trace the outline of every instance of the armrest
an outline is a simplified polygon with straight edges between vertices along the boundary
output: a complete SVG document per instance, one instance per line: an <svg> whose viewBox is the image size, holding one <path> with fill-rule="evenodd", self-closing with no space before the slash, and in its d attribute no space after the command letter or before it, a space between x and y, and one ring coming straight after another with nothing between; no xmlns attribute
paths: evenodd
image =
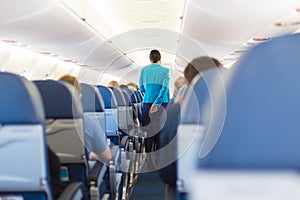
<svg viewBox="0 0 300 200"><path fill-rule="evenodd" d="M93 185L97 187L102 181L106 171L107 167L102 163L97 161L92 168L88 176L88 182L89 186L91 186Z"/></svg>
<svg viewBox="0 0 300 200"><path fill-rule="evenodd" d="M128 136L124 136L121 141L120 146L120 148L125 148L123 149L127 150L129 138Z"/></svg>
<svg viewBox="0 0 300 200"><path fill-rule="evenodd" d="M74 183L72 183L67 186L63 192L59 197L58 200L75 200L82 199L83 197L82 183L76 182Z"/></svg>

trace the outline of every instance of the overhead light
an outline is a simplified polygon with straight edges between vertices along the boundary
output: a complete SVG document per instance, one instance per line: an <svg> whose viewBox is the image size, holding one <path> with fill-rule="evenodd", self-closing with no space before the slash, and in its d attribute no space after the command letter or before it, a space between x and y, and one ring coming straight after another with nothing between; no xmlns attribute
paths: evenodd
<svg viewBox="0 0 300 200"><path fill-rule="evenodd" d="M271 39L272 38L266 37L261 38L257 37L259 38L253 38L253 41L260 41L258 42L263 41L267 41Z"/></svg>
<svg viewBox="0 0 300 200"><path fill-rule="evenodd" d="M39 51L39 53L46 55L51 55L51 53L49 52L43 51Z"/></svg>
<svg viewBox="0 0 300 200"><path fill-rule="evenodd" d="M3 42L10 43L14 44L18 42L19 41L7 39L6 40L2 40Z"/></svg>
<svg viewBox="0 0 300 200"><path fill-rule="evenodd" d="M145 21L141 21L141 23L159 23L159 21L155 20L143 20Z"/></svg>
<svg viewBox="0 0 300 200"><path fill-rule="evenodd" d="M300 25L300 21L292 21L288 22L277 22L273 25L280 27L282 27L293 26Z"/></svg>

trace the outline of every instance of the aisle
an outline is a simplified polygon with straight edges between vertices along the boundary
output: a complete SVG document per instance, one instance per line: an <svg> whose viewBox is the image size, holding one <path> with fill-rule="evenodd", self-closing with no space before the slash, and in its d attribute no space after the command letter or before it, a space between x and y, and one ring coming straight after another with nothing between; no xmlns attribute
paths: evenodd
<svg viewBox="0 0 300 200"><path fill-rule="evenodd" d="M146 173L140 174L136 185L131 196L130 200L164 200L164 192L165 188L163 182L160 181L159 176L157 172L148 172L150 173Z"/></svg>

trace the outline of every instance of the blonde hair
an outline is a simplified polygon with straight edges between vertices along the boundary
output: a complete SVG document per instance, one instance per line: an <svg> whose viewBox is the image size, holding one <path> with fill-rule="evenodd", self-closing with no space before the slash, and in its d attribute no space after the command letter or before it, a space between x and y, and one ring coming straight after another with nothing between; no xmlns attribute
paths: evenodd
<svg viewBox="0 0 300 200"><path fill-rule="evenodd" d="M127 84L127 86L131 86L135 88L135 90L139 90L139 89L138 85L132 82L131 82Z"/></svg>
<svg viewBox="0 0 300 200"><path fill-rule="evenodd" d="M118 82L114 80L110 81L107 85L108 87L112 87L119 88L120 87Z"/></svg>
<svg viewBox="0 0 300 200"><path fill-rule="evenodd" d="M60 76L59 81L62 81L72 84L76 90L77 90L79 94L81 93L81 89L80 84L77 79L77 78L71 75L65 75L61 77Z"/></svg>

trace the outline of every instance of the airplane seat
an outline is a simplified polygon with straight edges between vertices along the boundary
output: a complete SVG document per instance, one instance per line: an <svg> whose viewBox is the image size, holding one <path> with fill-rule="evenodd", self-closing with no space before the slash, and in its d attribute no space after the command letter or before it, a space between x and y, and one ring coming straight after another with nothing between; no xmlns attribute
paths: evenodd
<svg viewBox="0 0 300 200"><path fill-rule="evenodd" d="M110 87L116 99L118 107L118 117L119 129L122 133L123 134L128 134L127 120L126 109L126 104L122 91L119 89L114 87Z"/></svg>
<svg viewBox="0 0 300 200"><path fill-rule="evenodd" d="M132 118L134 119L136 118L138 119L140 112L139 114L138 102L139 104L137 94L133 91L129 89L127 89L125 88L129 94L130 96L130 100L132 103L134 107L133 114ZM135 127L134 125L134 132L138 132L140 131L139 128L141 127Z"/></svg>
<svg viewBox="0 0 300 200"><path fill-rule="evenodd" d="M137 99L138 117L138 118L141 123L142 109L142 95L140 91L137 90L133 92L135 93Z"/></svg>
<svg viewBox="0 0 300 200"><path fill-rule="evenodd" d="M127 91L126 88L122 88L121 90L125 100L126 106L127 125L128 129L128 135L123 137L121 143L121 147L122 147L127 151L129 151L129 143L132 142L133 142L134 136L134 130L133 113L133 106L134 106L131 99L131 93L128 92L132 92L128 89Z"/></svg>
<svg viewBox="0 0 300 200"><path fill-rule="evenodd" d="M47 150L47 140L45 136L45 117L42 100L39 91L33 83L18 75L4 72L0 72L0 92L1 96L0 101L0 157L1 161L0 170L0 199L53 199L51 192ZM60 197L66 199L78 199L82 196L81 183L74 183L65 189Z"/></svg>
<svg viewBox="0 0 300 200"><path fill-rule="evenodd" d="M85 148L83 124L83 114L81 101L79 95L73 86L68 83L51 80L47 80L45 81L34 81L40 92L43 100L46 119L46 129L48 144L57 155L59 158L63 167L62 172L62 179L67 183L78 181L82 182L87 187L87 177L89 169L88 167Z"/></svg>
<svg viewBox="0 0 300 200"><path fill-rule="evenodd" d="M99 134L102 136L103 134L105 137L105 116L104 111L105 113L104 103L101 95L100 94L98 89L94 86L87 84L81 83L81 91L82 95L81 100L83 109L83 113L84 117L97 120L97 125L96 129L99 130Z"/></svg>
<svg viewBox="0 0 300 200"><path fill-rule="evenodd" d="M126 115L127 115L128 131L129 133L128 134L132 136L134 134L132 133L134 129L133 116L133 104L131 100L131 93L129 93L129 91L123 88L121 90L123 94L125 100L127 113Z"/></svg>
<svg viewBox="0 0 300 200"><path fill-rule="evenodd" d="M198 173L194 176L191 199L276 199L300 199L300 192L296 189L300 184L299 170L300 166L300 158L297 154L300 150L300 137L299 132L300 126L298 118L300 114L300 91L299 78L300 68L296 63L300 63L299 50L300 34L296 34L272 39L249 50L245 55L228 73L223 80L226 88L226 96L221 97L220 102L226 101L226 119L221 118L223 110L218 104L214 105L216 116L208 126L212 127L216 126L217 121L225 121L218 140L216 130L208 129L202 144L198 150L197 155L198 159L197 163ZM212 192L212 188L218 193ZM194 191L196 187L199 191Z"/></svg>
<svg viewBox="0 0 300 200"><path fill-rule="evenodd" d="M113 92L110 88L101 85L97 85L97 87L104 101L105 108L106 128L106 133L107 135L111 140L113 144L117 144L114 147L119 147L120 141L121 140L120 136L118 118L118 107L117 100ZM109 170L109 189L110 197L111 199L115 199L119 196L120 190L120 182L122 179L122 173L117 171L119 163L120 152L120 148L112 148L112 152L114 159L110 161L108 166Z"/></svg>
<svg viewBox="0 0 300 200"><path fill-rule="evenodd" d="M106 129L106 134L109 139L115 144L119 144L120 142L120 136L118 130L118 119L117 104L116 99L112 91L112 90L107 87L100 85L98 85L96 86L100 93L103 99L105 107L105 111Z"/></svg>
<svg viewBox="0 0 300 200"><path fill-rule="evenodd" d="M105 124L104 103L98 89L94 86L87 84L81 83L81 90L82 96L81 98L83 110L84 123L85 125L86 120L95 120L96 122L94 128L99 133L100 137L104 137L106 141ZM105 180L106 174L108 171L106 165L97 161L92 167L89 173L88 183L90 187L90 199L96 198L97 199L101 198L106 191L106 185L108 181ZM87 159L90 152L87 152Z"/></svg>

